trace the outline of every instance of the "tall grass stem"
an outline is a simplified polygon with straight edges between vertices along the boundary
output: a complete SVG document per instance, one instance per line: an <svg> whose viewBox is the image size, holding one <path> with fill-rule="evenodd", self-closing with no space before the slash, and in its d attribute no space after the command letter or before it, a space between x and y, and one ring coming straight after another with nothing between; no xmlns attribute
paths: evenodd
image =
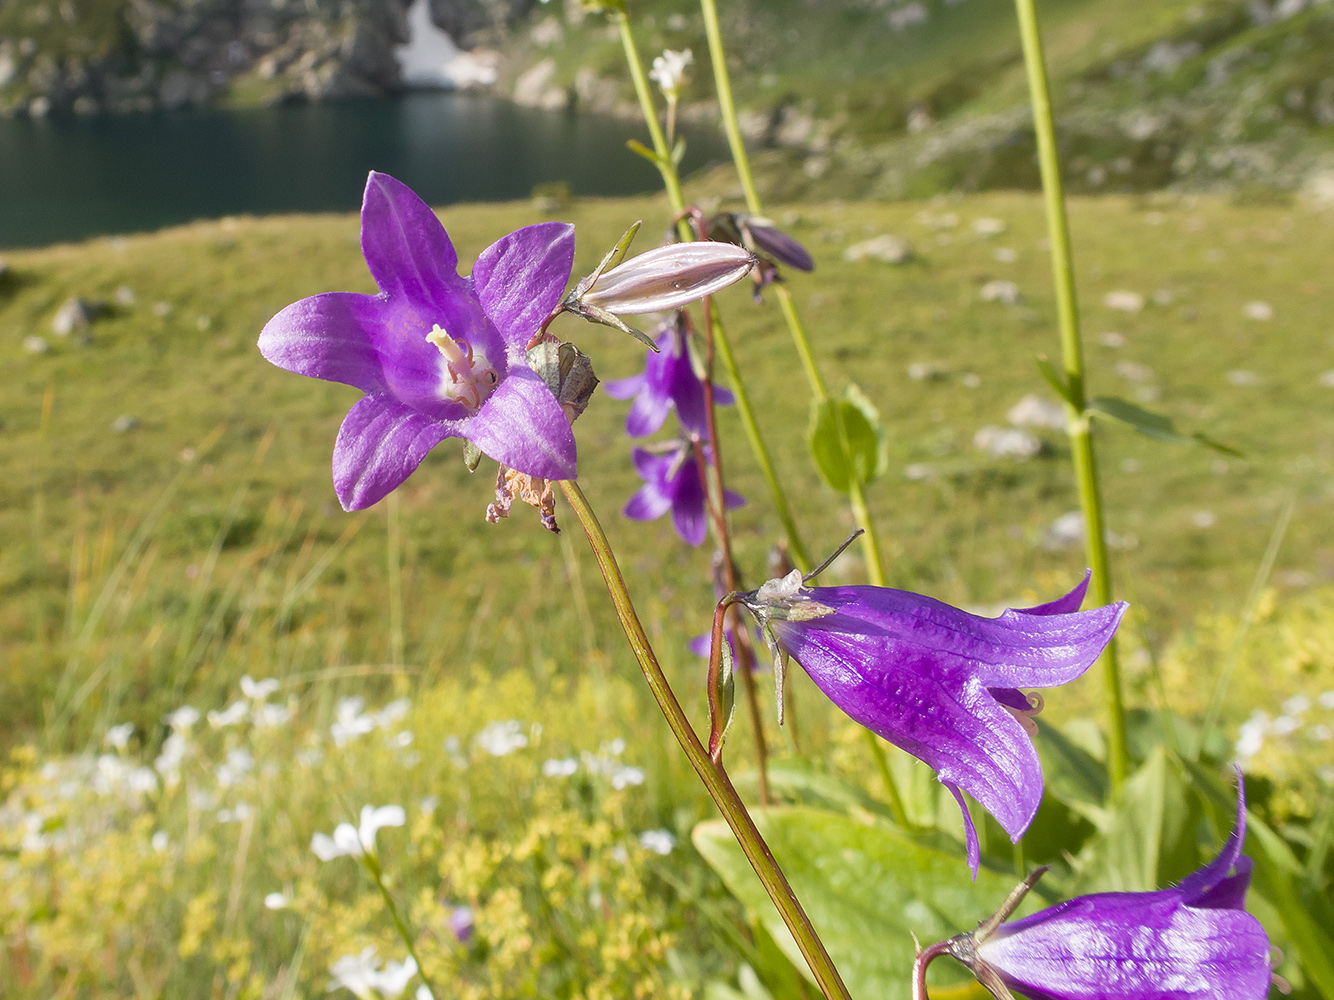
<svg viewBox="0 0 1334 1000"><path fill-rule="evenodd" d="M731 829L743 851L794 938L827 1000L850 1000L850 995L819 937L724 769L714 765L690 724L658 662L638 616L607 537L578 483L564 480L559 485L586 534L598 562L619 619L652 694L682 750Z"/></svg>
<svg viewBox="0 0 1334 1000"><path fill-rule="evenodd" d="M1048 81L1035 0L1015 0L1031 100L1047 219L1067 396L1067 420L1081 509L1084 517L1087 555L1092 573L1094 598L1102 606L1113 601L1105 522L1087 404L1084 365L1070 237ZM1108 716L1108 773L1114 789L1119 787L1129 770L1124 704L1116 639L1110 641L1101 659Z"/></svg>

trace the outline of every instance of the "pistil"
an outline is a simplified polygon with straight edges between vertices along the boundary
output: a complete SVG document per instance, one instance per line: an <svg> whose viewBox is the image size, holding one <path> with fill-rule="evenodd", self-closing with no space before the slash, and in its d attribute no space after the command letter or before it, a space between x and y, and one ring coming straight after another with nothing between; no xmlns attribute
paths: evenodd
<svg viewBox="0 0 1334 1000"><path fill-rule="evenodd" d="M476 411L489 396L499 382L499 376L484 355L475 352L465 340L456 340L437 324L426 337L427 341L437 347L446 360L446 376L442 380L441 393L444 398L463 403L469 410Z"/></svg>

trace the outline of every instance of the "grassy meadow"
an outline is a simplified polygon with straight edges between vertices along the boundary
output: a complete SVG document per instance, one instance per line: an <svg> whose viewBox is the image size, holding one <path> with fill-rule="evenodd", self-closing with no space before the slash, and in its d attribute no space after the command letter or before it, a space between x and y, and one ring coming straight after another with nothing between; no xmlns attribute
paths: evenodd
<svg viewBox="0 0 1334 1000"><path fill-rule="evenodd" d="M9 371L0 409L0 603L0 827L0 992L7 996L310 997L324 993L333 961L375 945L380 960L404 957L376 889L349 859L319 864L308 844L368 803L404 805L407 825L379 834L389 888L423 930L421 952L446 996L688 996L774 950L691 852L690 829L711 811L645 694L577 525L554 537L526 507L496 527L484 523L493 475L466 472L458 443L440 446L389 503L349 516L336 505L328 473L332 440L357 390L299 378L267 365L253 346L263 322L290 301L331 288L371 292L354 216L231 218L159 232L9 254L0 283L0 357ZM1334 571L1329 512L1334 493L1334 211L1168 194L1074 200L1071 206L1093 393L1136 400L1242 453L1165 444L1110 426L1098 434L1119 590L1135 606L1123 634L1132 706L1202 716L1218 677L1234 667L1221 722L1227 740L1255 710L1304 720L1254 753L1251 775L1272 780L1270 809L1303 818L1316 811L1334 711ZM1027 394L1045 392L1033 356L1057 353L1041 200L1029 194L986 194L928 202L788 204L773 215L814 254L817 273L789 279L831 382L857 381L889 428L890 470L867 495L885 540L892 583L986 612L1063 593L1084 570L1083 552L1052 525L1077 506L1063 433L1038 429L1042 452L1027 460L989 456L973 439ZM621 428L626 406L599 395L577 425L581 484L605 523L658 652L696 724L705 718L704 667L684 646L709 623L708 553L681 546L666 521L633 525L617 513L638 485ZM812 551L830 550L849 532L848 516L805 457L806 385L773 302L755 307L743 288L720 303L764 430ZM722 417L728 483L752 501L736 514L738 559L756 583L780 530L734 414ZM855 730L798 681L793 723L769 743L819 758L836 775L867 775L871 766ZM578 227L577 273L586 273L633 219L662 220L662 199L579 200L558 214ZM453 206L440 212L465 264L493 239L536 218L532 204ZM580 344L605 380L637 371L643 350L628 338L563 317L556 331ZM1092 676L1048 698L1048 721L1098 718L1099 682ZM85 334L55 335L51 317L71 295L109 303ZM889 233L911 246L905 263L847 259L849 248ZM237 689L243 675L280 682L261 698ZM168 725L167 715L186 704L214 718ZM739 723L730 759L742 771L751 749ZM476 924L472 936L443 931L463 908ZM860 583L861 565L845 556L831 572ZM927 770L900 757L894 767L921 782Z"/></svg>

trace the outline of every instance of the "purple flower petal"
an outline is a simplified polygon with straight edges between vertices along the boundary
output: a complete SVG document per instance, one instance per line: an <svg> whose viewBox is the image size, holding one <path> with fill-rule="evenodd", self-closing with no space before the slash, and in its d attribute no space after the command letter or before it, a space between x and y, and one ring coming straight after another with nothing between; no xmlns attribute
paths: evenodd
<svg viewBox="0 0 1334 1000"><path fill-rule="evenodd" d="M1239 855L1245 831L1244 795L1239 791L1237 824L1218 858L1172 888L1153 892L1096 894L1073 899L1001 926L976 947L977 962L991 967L1009 987L1037 1000L1263 1000L1270 986L1270 946L1261 923L1242 909L1251 869L1250 859Z"/></svg>
<svg viewBox="0 0 1334 1000"><path fill-rule="evenodd" d="M973 820L959 787L951 782L943 781L942 783L951 793L961 809L965 831L965 838L967 862L975 881L980 865L980 849L979 840Z"/></svg>
<svg viewBox="0 0 1334 1000"><path fill-rule="evenodd" d="M368 395L354 405L343 422L334 447L333 476L336 494L345 510L354 511L371 506L400 485L417 467L434 446L447 437L457 435L457 427L450 422L436 420L388 397Z"/></svg>
<svg viewBox="0 0 1334 1000"><path fill-rule="evenodd" d="M1022 613L1034 615L1049 615L1075 613L1079 611L1085 597L1091 578L1091 570L1086 570L1085 578L1067 594L1050 602L1034 607L1023 609L1012 609Z"/></svg>
<svg viewBox="0 0 1334 1000"><path fill-rule="evenodd" d="M566 223L550 222L529 226L508 234L482 252L472 270L472 279L483 307L510 347L522 351L541 324L561 301L573 265L575 244L574 227Z"/></svg>
<svg viewBox="0 0 1334 1000"><path fill-rule="evenodd" d="M643 389L645 377L642 373L627 378L602 382L600 384L604 392L613 399L622 400L631 399Z"/></svg>
<svg viewBox="0 0 1334 1000"><path fill-rule="evenodd" d="M664 424L671 410L671 401L667 397L647 392L642 392L635 397L625 423L626 433L632 437L644 437L656 433Z"/></svg>
<svg viewBox="0 0 1334 1000"><path fill-rule="evenodd" d="M1257 919L1241 910L1199 910L1186 905L1176 891L1167 892L1104 894L1078 898L1012 924L1005 924L978 949L983 960L998 970L1007 985L1039 1000L1264 1000L1270 984L1269 941Z"/></svg>
<svg viewBox="0 0 1334 1000"><path fill-rule="evenodd" d="M982 618L916 593L877 587L820 587L767 595L757 591L753 608L768 619L778 641L834 703L856 721L932 766L943 782L974 797L1016 841L1032 821L1042 795L1042 773L1028 734L1015 716L1031 709L1019 686L1046 687L1072 680L1088 669L1111 638L1126 606L1118 605L1086 612L1038 613L1008 611L997 618ZM975 873L978 862L975 831L969 831L969 859Z"/></svg>
<svg viewBox="0 0 1334 1000"><path fill-rule="evenodd" d="M381 365L371 339L384 311L384 302L377 297L334 291L303 299L286 307L268 322L261 333L258 344L261 354L276 366L301 375L347 384L369 393L381 393L386 391Z"/></svg>
<svg viewBox="0 0 1334 1000"><path fill-rule="evenodd" d="M641 487L627 502L623 510L624 517L639 521L649 521L659 519L671 509L672 500L657 487L656 483L650 482Z"/></svg>
<svg viewBox="0 0 1334 1000"><path fill-rule="evenodd" d="M521 473L551 480L572 480L576 478L576 445L570 425L556 399L542 380L531 370L516 365L477 413L467 421L466 435L484 454Z"/></svg>
<svg viewBox="0 0 1334 1000"><path fill-rule="evenodd" d="M379 288L389 299L402 298L413 302L441 304L445 288L461 288L465 282L457 275L457 255L443 227L431 209L408 186L386 174L371 171L365 190L361 218L361 245L368 267Z"/></svg>

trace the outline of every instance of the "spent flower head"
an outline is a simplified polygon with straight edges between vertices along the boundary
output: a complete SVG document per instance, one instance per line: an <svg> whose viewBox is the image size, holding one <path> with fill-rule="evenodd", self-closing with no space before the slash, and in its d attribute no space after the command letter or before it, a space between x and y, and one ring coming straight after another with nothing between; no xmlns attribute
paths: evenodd
<svg viewBox="0 0 1334 1000"><path fill-rule="evenodd" d="M1057 686L1081 677L1110 641L1126 608L1124 602L1080 613L1089 577L1060 599L1038 607L1006 611L997 618L982 618L920 594L874 586L811 587L797 570L740 598L760 621L774 657L780 704L784 657L793 657L822 691L852 719L931 766L963 809L969 864L975 875L981 858L976 832L960 791L966 791L993 815L1016 843L1030 824L1043 794L1042 771L1031 740L1042 698L1018 690Z"/></svg>
<svg viewBox="0 0 1334 1000"><path fill-rule="evenodd" d="M573 262L574 228L562 223L542 223L515 231L482 252L467 279L457 275L458 257L442 225L427 205L404 184L385 174L372 172L367 182L361 216L361 246L379 295L329 292L293 303L268 322L259 339L260 352L275 365L303 375L352 385L366 394L347 414L334 446L333 475L336 493L345 510L369 507L403 483L435 445L449 437L463 437L484 454L520 472L558 481L576 476L576 447L569 423L548 387L526 364L524 353L531 338L561 301Z"/></svg>

